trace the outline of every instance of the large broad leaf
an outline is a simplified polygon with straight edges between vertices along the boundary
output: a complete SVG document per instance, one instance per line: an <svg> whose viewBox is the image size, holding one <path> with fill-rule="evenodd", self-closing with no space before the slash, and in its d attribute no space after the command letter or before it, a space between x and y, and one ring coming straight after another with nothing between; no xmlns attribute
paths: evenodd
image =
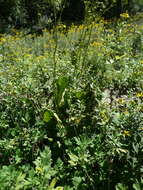
<svg viewBox="0 0 143 190"><path fill-rule="evenodd" d="M63 100L66 88L68 87L69 78L65 76L63 76L59 78L56 82L56 89L55 102L57 107L59 107L61 103L62 99Z"/></svg>
<svg viewBox="0 0 143 190"><path fill-rule="evenodd" d="M56 113L51 110L47 110L44 114L43 119L44 122L49 123L47 122L51 121L51 119L55 118L61 128L63 128L63 126L62 122Z"/></svg>

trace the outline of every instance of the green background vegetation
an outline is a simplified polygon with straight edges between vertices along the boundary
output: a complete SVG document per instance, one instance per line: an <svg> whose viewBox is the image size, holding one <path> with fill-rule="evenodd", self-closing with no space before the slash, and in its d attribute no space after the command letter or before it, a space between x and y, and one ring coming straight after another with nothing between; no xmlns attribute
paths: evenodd
<svg viewBox="0 0 143 190"><path fill-rule="evenodd" d="M141 9L141 1L133 1L133 5L130 1L51 1L4 1L0 0L0 15L3 26L0 36L0 190L143 190L143 80L143 34L142 13L134 14ZM123 6L117 6L120 2Z"/></svg>
<svg viewBox="0 0 143 190"><path fill-rule="evenodd" d="M143 2L142 0L101 0L103 1L95 0L56 0L37 0L39 1L33 0L0 0L0 28L1 32L8 31L11 27L22 28L28 28L30 31L35 32L40 31L46 27L51 28L59 20L63 22L69 23L76 22L81 23L84 19L87 13L90 12L92 16L97 15L103 16L107 18L119 17L120 13L127 11L131 13L135 13L142 10ZM88 6L88 11L86 10Z"/></svg>

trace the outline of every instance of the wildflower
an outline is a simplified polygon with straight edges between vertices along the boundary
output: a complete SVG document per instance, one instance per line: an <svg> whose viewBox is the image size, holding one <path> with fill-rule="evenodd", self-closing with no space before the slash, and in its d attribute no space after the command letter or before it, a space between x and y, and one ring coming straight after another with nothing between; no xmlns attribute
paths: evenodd
<svg viewBox="0 0 143 190"><path fill-rule="evenodd" d="M139 130L143 131L143 128L139 128Z"/></svg>
<svg viewBox="0 0 143 190"><path fill-rule="evenodd" d="M119 17L125 18L129 18L129 14L127 13L123 13L119 15L121 16Z"/></svg>
<svg viewBox="0 0 143 190"><path fill-rule="evenodd" d="M95 47L96 46L102 46L102 43L100 42L93 41L95 42L91 43L91 46Z"/></svg>
<svg viewBox="0 0 143 190"><path fill-rule="evenodd" d="M130 132L126 130L125 131L124 129L123 134L125 137L130 136Z"/></svg>
<svg viewBox="0 0 143 190"><path fill-rule="evenodd" d="M44 43L44 48L49 48L49 45L45 44Z"/></svg>
<svg viewBox="0 0 143 190"><path fill-rule="evenodd" d="M36 167L36 172L38 173L42 173L43 171L43 169L39 167Z"/></svg>
<svg viewBox="0 0 143 190"><path fill-rule="evenodd" d="M1 39L0 37L0 42L2 43L6 42L6 40L3 36Z"/></svg>
<svg viewBox="0 0 143 190"><path fill-rule="evenodd" d="M101 119L105 122L108 122L109 120L109 118L107 112L104 110L100 112Z"/></svg>
<svg viewBox="0 0 143 190"><path fill-rule="evenodd" d="M120 104L124 104L125 102L126 101L122 98L120 98L116 101Z"/></svg>
<svg viewBox="0 0 143 190"><path fill-rule="evenodd" d="M63 25L63 28L66 28L66 25Z"/></svg>
<svg viewBox="0 0 143 190"><path fill-rule="evenodd" d="M73 117L70 119L74 122L76 123L74 124L79 124L81 120L82 119L78 118Z"/></svg>
<svg viewBox="0 0 143 190"><path fill-rule="evenodd" d="M79 30L83 30L85 28L84 25L80 25L78 28Z"/></svg>
<svg viewBox="0 0 143 190"><path fill-rule="evenodd" d="M33 55L29 54L25 54L25 57L31 57Z"/></svg>
<svg viewBox="0 0 143 190"><path fill-rule="evenodd" d="M143 97L143 93L142 92L138 92L137 94L136 92L136 97Z"/></svg>
<svg viewBox="0 0 143 190"><path fill-rule="evenodd" d="M126 110L122 113L124 113L124 115L128 115L130 113Z"/></svg>
<svg viewBox="0 0 143 190"><path fill-rule="evenodd" d="M44 59L45 57L41 55L39 56L37 56L37 60L39 61Z"/></svg>

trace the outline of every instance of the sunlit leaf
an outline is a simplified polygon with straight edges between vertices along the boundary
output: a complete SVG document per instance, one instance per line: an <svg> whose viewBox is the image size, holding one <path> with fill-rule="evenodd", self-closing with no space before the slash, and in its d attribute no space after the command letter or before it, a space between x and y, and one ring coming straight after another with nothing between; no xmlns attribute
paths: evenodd
<svg viewBox="0 0 143 190"><path fill-rule="evenodd" d="M44 113L43 121L45 122L49 122L53 117L53 112L49 110Z"/></svg>

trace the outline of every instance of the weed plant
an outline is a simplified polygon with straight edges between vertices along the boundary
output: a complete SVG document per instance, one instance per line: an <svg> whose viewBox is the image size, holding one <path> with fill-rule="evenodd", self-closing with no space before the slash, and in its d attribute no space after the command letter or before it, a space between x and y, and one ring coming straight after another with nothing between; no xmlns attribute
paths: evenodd
<svg viewBox="0 0 143 190"><path fill-rule="evenodd" d="M42 35L37 36L33 34L26 35L26 33L14 30L9 34L4 34L0 36L0 142L0 190L81 190L143 190L143 184L143 100L143 30L143 26L133 24L127 14L122 14L115 27L113 23L99 18L90 24L85 24L77 26L73 25L69 27L62 24L57 25L53 31L44 30Z"/></svg>

